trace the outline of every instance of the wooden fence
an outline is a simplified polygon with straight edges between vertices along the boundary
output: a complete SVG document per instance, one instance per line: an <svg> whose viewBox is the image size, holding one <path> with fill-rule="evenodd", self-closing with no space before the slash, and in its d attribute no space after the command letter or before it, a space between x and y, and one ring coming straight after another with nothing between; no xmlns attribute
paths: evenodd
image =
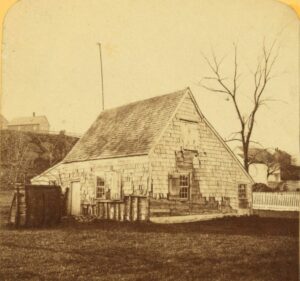
<svg viewBox="0 0 300 281"><path fill-rule="evenodd" d="M300 211L300 193L298 192L253 192L253 209L263 210L286 211Z"/></svg>

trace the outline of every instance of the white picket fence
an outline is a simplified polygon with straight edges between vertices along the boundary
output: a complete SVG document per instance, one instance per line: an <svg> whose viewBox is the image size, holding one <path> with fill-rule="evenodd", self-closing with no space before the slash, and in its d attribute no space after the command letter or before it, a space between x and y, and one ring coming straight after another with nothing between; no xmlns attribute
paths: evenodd
<svg viewBox="0 0 300 281"><path fill-rule="evenodd" d="M300 192L253 192L253 209L265 210L286 211L300 211Z"/></svg>

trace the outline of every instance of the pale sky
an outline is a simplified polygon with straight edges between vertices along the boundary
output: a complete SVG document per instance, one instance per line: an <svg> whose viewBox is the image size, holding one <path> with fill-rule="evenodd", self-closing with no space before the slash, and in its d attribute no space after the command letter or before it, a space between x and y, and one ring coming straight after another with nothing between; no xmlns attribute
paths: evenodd
<svg viewBox="0 0 300 281"><path fill-rule="evenodd" d="M273 102L259 112L253 138L267 147L278 147L294 154L298 152L299 144L299 22L295 12L285 5L271 0L230 0L144 1L54 0L23 0L14 5L9 11L5 19L3 32L2 73L3 89L2 112L9 121L13 117L30 115L34 112L48 117L52 130L66 129L71 132L85 132L101 111L101 91L98 42L102 43L105 101L106 109L150 97L167 93L190 86L203 113L221 135L225 138L238 129L235 115L231 104L222 96L208 92L196 84L201 78L210 74L201 54L203 52L209 55L212 45L218 57L228 54L224 62L224 69L229 76L232 64L232 42L238 42L240 63L244 65L242 80L241 95L246 95L254 88L246 72L254 67L264 36L268 43L277 38L280 48L280 55L274 70L278 77L269 83L265 95L281 101ZM242 98L243 106L247 107L250 99Z"/></svg>

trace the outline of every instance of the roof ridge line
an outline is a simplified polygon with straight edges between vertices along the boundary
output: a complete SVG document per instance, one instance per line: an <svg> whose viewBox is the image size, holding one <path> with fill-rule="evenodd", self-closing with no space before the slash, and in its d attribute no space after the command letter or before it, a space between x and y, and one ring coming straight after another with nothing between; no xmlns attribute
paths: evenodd
<svg viewBox="0 0 300 281"><path fill-rule="evenodd" d="M141 99L134 101L121 105L114 107L102 110L100 114L103 114L101 113L105 112L116 109L126 106L141 102L147 101L152 99L159 98L169 95L171 95L182 92L183 92L190 88L188 87L187 87L180 90L173 91L166 94L160 95L158 95L144 99Z"/></svg>
<svg viewBox="0 0 300 281"><path fill-rule="evenodd" d="M76 162L92 158L96 159L100 159L102 154L110 154L109 159L112 155L133 153L144 154L148 155L150 150L165 124L169 122L170 116L174 113L177 106L181 99L185 94L188 88L176 91L123 105L118 107L102 111L90 127L61 162L66 163L71 161ZM107 134L113 134L109 137L114 137L114 139L108 143L106 142ZM98 130L101 125L101 131Z"/></svg>

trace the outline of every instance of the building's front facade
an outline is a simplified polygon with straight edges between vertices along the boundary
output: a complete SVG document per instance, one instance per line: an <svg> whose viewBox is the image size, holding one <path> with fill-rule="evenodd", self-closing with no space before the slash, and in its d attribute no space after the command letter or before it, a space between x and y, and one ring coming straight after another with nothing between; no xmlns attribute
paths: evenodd
<svg viewBox="0 0 300 281"><path fill-rule="evenodd" d="M22 131L40 132L44 133L48 133L50 129L50 125L46 116L36 116L34 112L32 117L19 117L14 119L9 122L7 128L11 130Z"/></svg>
<svg viewBox="0 0 300 281"><path fill-rule="evenodd" d="M150 209L161 202L165 209L179 206L182 210L187 207L181 214L185 214L187 209L191 213L196 213L210 206L220 209L225 204L232 211L240 213L247 213L251 212L252 197L251 188L253 181L228 147L208 122L200 111L189 88L178 92L134 103L114 109L104 111L62 162L32 180L32 184L55 183L61 185L63 190L70 189L69 212L73 214L80 214L82 204L93 204L102 200L122 200L127 195L143 195L151 199Z"/></svg>

